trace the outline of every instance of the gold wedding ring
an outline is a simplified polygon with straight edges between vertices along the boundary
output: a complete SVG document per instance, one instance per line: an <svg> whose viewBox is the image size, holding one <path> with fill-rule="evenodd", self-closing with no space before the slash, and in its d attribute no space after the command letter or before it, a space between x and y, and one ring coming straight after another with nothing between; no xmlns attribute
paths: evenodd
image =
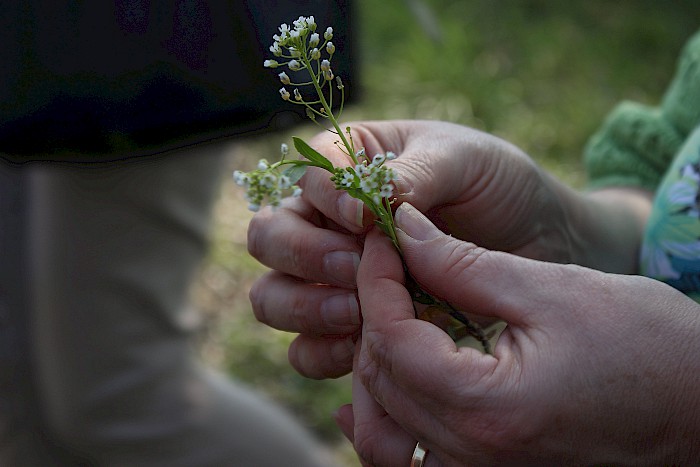
<svg viewBox="0 0 700 467"><path fill-rule="evenodd" d="M418 442L415 447L411 461L410 467L422 467L424 464L426 456L428 451L421 446L419 442Z"/></svg>

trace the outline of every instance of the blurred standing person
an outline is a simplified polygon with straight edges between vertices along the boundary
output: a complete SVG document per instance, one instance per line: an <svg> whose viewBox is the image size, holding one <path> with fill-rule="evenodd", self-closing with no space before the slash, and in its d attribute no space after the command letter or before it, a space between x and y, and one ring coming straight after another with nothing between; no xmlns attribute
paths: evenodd
<svg viewBox="0 0 700 467"><path fill-rule="evenodd" d="M282 112L276 84L262 65L267 45L278 24L312 13L320 24L344 25L336 31L350 51L348 0L271 2L260 0L221 2L194 0L159 4L145 0L76 3L35 0L6 4L0 17L3 65L0 75L0 342L0 465L137 465L142 466L327 465L316 442L284 412L244 388L201 366L191 354L190 336L196 328L196 315L187 308L187 290L195 269L205 253L210 212L224 165L226 143L231 137L284 127L298 118Z"/></svg>

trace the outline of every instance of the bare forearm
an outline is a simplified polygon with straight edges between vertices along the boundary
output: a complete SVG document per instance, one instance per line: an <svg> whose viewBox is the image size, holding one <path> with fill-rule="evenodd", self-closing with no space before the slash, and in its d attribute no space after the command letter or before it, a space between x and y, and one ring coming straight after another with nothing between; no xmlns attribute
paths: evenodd
<svg viewBox="0 0 700 467"><path fill-rule="evenodd" d="M639 252L644 230L650 213L653 193L641 189L620 187L603 189L583 194L564 187L558 187L559 194L564 200L564 204L568 207L567 212L570 229L572 256L577 264L608 272L634 274L639 270L638 262Z"/></svg>

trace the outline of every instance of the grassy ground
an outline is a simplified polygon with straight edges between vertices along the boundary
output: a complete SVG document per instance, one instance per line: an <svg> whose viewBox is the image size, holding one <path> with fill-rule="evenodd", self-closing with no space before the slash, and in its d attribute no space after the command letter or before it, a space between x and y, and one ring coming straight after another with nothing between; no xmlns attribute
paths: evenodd
<svg viewBox="0 0 700 467"><path fill-rule="evenodd" d="M677 52L700 22L695 0L664 3L648 0L605 1L425 0L358 0L354 19L361 74L354 84L361 89L361 99L347 110L347 119L417 118L450 120L498 134L525 149L534 159L576 187L584 184L580 156L585 140L615 103L626 98L650 104L657 103L674 70ZM194 301L207 318L200 345L205 359L236 377L253 385L300 416L308 426L336 448L343 464L358 465L329 415L337 406L350 400L349 380L311 381L299 377L287 364L286 349L293 336L263 327L254 321L246 295L251 283L264 271L246 252L246 227L250 216L236 186L227 178L216 206L213 246L194 288ZM259 157L275 157L281 142L289 142L291 133L274 138L247 141L235 146L231 154L231 168L249 169ZM294 135L310 135L317 130L306 126L294 129Z"/></svg>

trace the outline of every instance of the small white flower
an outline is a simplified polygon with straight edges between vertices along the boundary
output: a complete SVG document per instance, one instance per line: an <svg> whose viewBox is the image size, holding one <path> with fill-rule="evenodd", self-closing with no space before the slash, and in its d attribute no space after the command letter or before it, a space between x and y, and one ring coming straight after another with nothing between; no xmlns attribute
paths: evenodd
<svg viewBox="0 0 700 467"><path fill-rule="evenodd" d="M283 87L279 90L280 96L281 94L282 99L287 100L291 99L290 98L290 93Z"/></svg>
<svg viewBox="0 0 700 467"><path fill-rule="evenodd" d="M366 152L364 147L357 151L355 155L357 160L359 160L364 157L365 157Z"/></svg>
<svg viewBox="0 0 700 467"><path fill-rule="evenodd" d="M297 88L295 88L294 91L294 97L296 101L302 101L302 96Z"/></svg>
<svg viewBox="0 0 700 467"><path fill-rule="evenodd" d="M266 159L260 159L257 165L258 170L264 171L269 169L269 164Z"/></svg>
<svg viewBox="0 0 700 467"><path fill-rule="evenodd" d="M309 29L313 31L316 29L316 25L314 16L308 16L310 17L306 18L306 24Z"/></svg>
<svg viewBox="0 0 700 467"><path fill-rule="evenodd" d="M288 34L290 30L289 26L285 23L284 23L278 28L283 37L287 34Z"/></svg>
<svg viewBox="0 0 700 467"><path fill-rule="evenodd" d="M282 72L278 74L279 78L283 85L284 84L289 85L290 83L290 79L288 75L284 72Z"/></svg>
<svg viewBox="0 0 700 467"><path fill-rule="evenodd" d="M282 52L280 48L280 46L278 42L276 42L268 49L276 56L281 56Z"/></svg>
<svg viewBox="0 0 700 467"><path fill-rule="evenodd" d="M381 186L380 192L380 196L386 198L390 198L393 194L393 185L389 184L385 184Z"/></svg>
<svg viewBox="0 0 700 467"><path fill-rule="evenodd" d="M269 68L275 68L279 66L279 63L275 60L265 60L264 63L264 67Z"/></svg>
<svg viewBox="0 0 700 467"><path fill-rule="evenodd" d="M386 154L387 161L388 160L393 160L397 158L397 156L394 152L388 151Z"/></svg>
<svg viewBox="0 0 700 467"><path fill-rule="evenodd" d="M371 165L377 167L382 165L386 159L386 156L378 153L373 158Z"/></svg>
<svg viewBox="0 0 700 467"><path fill-rule="evenodd" d="M278 183L278 187L281 189L287 189L291 187L291 179L287 176L282 174L279 178Z"/></svg>
<svg viewBox="0 0 700 467"><path fill-rule="evenodd" d="M269 197L269 203L273 206L279 206L282 196L282 192L279 190L274 190L270 192Z"/></svg>
<svg viewBox="0 0 700 467"><path fill-rule="evenodd" d="M377 188L379 184L375 178L371 176L362 179L360 183L360 188L364 191L362 192L369 193L374 192Z"/></svg>
<svg viewBox="0 0 700 467"><path fill-rule="evenodd" d="M270 189L274 188L277 184L277 177L274 175L270 173L265 173L267 174L264 174L260 181L260 185L265 188Z"/></svg>
<svg viewBox="0 0 700 467"><path fill-rule="evenodd" d="M297 58L301 57L301 51L294 47L288 47L289 52L292 57Z"/></svg>
<svg viewBox="0 0 700 467"><path fill-rule="evenodd" d="M333 36L333 29L332 27L328 27L325 32L324 35L325 40L331 40Z"/></svg>
<svg viewBox="0 0 700 467"><path fill-rule="evenodd" d="M301 64L296 60L292 59L288 64L289 69L293 71L297 71L301 68Z"/></svg>
<svg viewBox="0 0 700 467"><path fill-rule="evenodd" d="M302 195L303 189L298 186L294 186L294 190L292 194L293 197L299 197Z"/></svg>
<svg viewBox="0 0 700 467"><path fill-rule="evenodd" d="M352 173L348 171L346 171L343 175L343 181L342 179L341 185L347 187L351 187L353 184L355 179L355 175Z"/></svg>
<svg viewBox="0 0 700 467"><path fill-rule="evenodd" d="M290 31L289 36L290 34L290 38L294 39L299 37L300 35L300 34L299 30L295 29L295 30Z"/></svg>
<svg viewBox="0 0 700 467"><path fill-rule="evenodd" d="M313 33L309 38L309 46L311 47L315 47L319 44L320 38L318 33Z"/></svg>
<svg viewBox="0 0 700 467"><path fill-rule="evenodd" d="M321 63L320 67L323 72L330 71L330 61L326 59L324 59Z"/></svg>
<svg viewBox="0 0 700 467"><path fill-rule="evenodd" d="M283 143L281 145L280 151L283 157L288 155L289 151L289 148L287 144Z"/></svg>
<svg viewBox="0 0 700 467"><path fill-rule="evenodd" d="M236 184L240 186L248 187L250 182L248 175L246 173L239 170L237 170L233 172L233 178Z"/></svg>
<svg viewBox="0 0 700 467"><path fill-rule="evenodd" d="M332 55L335 51L335 47L333 43L332 42L328 42L326 46L326 50L329 55Z"/></svg>
<svg viewBox="0 0 700 467"><path fill-rule="evenodd" d="M363 163L357 164L355 167L355 171L357 175L361 177L364 175L369 173L369 169L365 164L363 161Z"/></svg>
<svg viewBox="0 0 700 467"><path fill-rule="evenodd" d="M321 54L320 50L317 48L313 48L310 53L310 56L312 60L317 60L320 58Z"/></svg>
<svg viewBox="0 0 700 467"><path fill-rule="evenodd" d="M391 181L397 180L396 173L393 168L387 168L384 173L383 179L384 183L388 183Z"/></svg>
<svg viewBox="0 0 700 467"><path fill-rule="evenodd" d="M297 30L302 30L307 28L307 18L301 15L298 19L293 22L294 25Z"/></svg>

